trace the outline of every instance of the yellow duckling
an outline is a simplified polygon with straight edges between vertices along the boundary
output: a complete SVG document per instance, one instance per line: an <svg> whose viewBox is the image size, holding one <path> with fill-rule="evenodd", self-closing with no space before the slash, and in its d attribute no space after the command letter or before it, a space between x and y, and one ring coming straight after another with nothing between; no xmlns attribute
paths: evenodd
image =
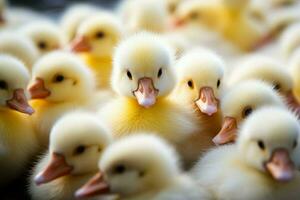
<svg viewBox="0 0 300 200"><path fill-rule="evenodd" d="M22 61L30 71L34 63L38 57L38 51L35 46L30 39L20 34L18 34L11 32L4 32L0 33L0 53L5 54L7 54L15 57Z"/></svg>
<svg viewBox="0 0 300 200"><path fill-rule="evenodd" d="M112 76L112 86L114 90L118 95L115 99L109 102L99 112L102 119L111 127L116 138L130 134L133 134L138 131L148 131L156 133L172 142L177 142L186 136L195 131L196 127L196 120L192 112L167 98L169 94L175 86L175 75L172 67L173 61L173 54L168 47L159 36L149 33L140 33L123 41L117 48L114 57L114 64Z"/></svg>
<svg viewBox="0 0 300 200"><path fill-rule="evenodd" d="M94 175L98 169L97 164L102 152L112 141L112 136L108 130L99 122L97 118L91 114L80 112L73 112L64 116L55 123L51 132L49 151L36 165L30 178L30 186L29 191L33 200L48 200L57 199L61 200L66 199L71 200L75 199L74 192Z"/></svg>
<svg viewBox="0 0 300 200"><path fill-rule="evenodd" d="M78 57L70 53L57 51L45 55L37 61L33 68L32 75L32 79L29 88L33 101L31 101L31 105L36 109L36 113L33 115L33 119L37 133L38 131L39 140L42 145L47 146L48 144L50 130L59 117L69 111L80 108L86 108L90 106L93 99L93 94L95 91L95 84L92 73L81 61Z"/></svg>
<svg viewBox="0 0 300 200"><path fill-rule="evenodd" d="M218 136L214 137L213 142L218 145L234 142L237 136L237 130L243 122L253 111L265 106L270 105L281 107L285 106L284 100L277 92L273 90L272 86L266 83L262 82L258 80L249 80L240 83L233 87L229 89L221 100L221 108L224 118L223 122L223 126L219 130Z"/></svg>
<svg viewBox="0 0 300 200"><path fill-rule="evenodd" d="M174 149L160 138L147 134L139 134L141 135L130 136L114 143L105 150L102 157L99 162L99 172L89 182L76 192L76 197L91 197L99 195L100 199L107 194L117 194L120 200L172 200L176 199L195 200L207 200L211 199L210 194L201 187L197 186L192 179L181 171L179 164L178 157Z"/></svg>
<svg viewBox="0 0 300 200"><path fill-rule="evenodd" d="M217 199L231 200L246 199L264 200L267 199L277 200L288 199L295 200L299 199L300 175L295 166L299 161L299 153L296 149L300 132L299 122L295 116L284 108L266 107L255 112L246 120L239 133L239 137L236 145L224 146L211 151L204 157L199 162L195 168L195 176L201 184L208 186L215 194ZM238 188L242 188L237 192Z"/></svg>
<svg viewBox="0 0 300 200"><path fill-rule="evenodd" d="M122 30L121 25L115 17L108 13L102 13L90 17L83 22L80 26L76 35L76 37L71 46L73 52L79 53L83 53L82 57L85 62L92 70L96 76L97 86L99 88L110 88L110 81L112 66L112 55L115 48L122 36Z"/></svg>
<svg viewBox="0 0 300 200"><path fill-rule="evenodd" d="M33 108L28 104L25 90L29 80L30 76L28 71L22 62L10 56L2 55L0 57L0 139L0 160L1 164L0 168L2 172L1 174L0 185L2 186L6 184L21 175L26 166L28 165L31 158L38 149L38 145L34 131L30 119L26 114L30 115L34 113Z"/></svg>
<svg viewBox="0 0 300 200"><path fill-rule="evenodd" d="M200 154L205 151L213 145L212 139L217 133L221 127L222 119L222 114L219 108L220 93L225 66L221 58L211 51L204 49L195 49L187 53L181 58L178 61L175 66L178 79L177 85L171 96L172 100L183 106L189 106L191 110L197 118L199 130L179 143L178 148L182 156L184 161L190 164L194 164L199 157Z"/></svg>
<svg viewBox="0 0 300 200"><path fill-rule="evenodd" d="M40 55L56 50L60 48L64 48L65 40L62 33L56 25L48 21L36 21L25 25L21 28L20 32L30 38L33 42L38 50Z"/></svg>

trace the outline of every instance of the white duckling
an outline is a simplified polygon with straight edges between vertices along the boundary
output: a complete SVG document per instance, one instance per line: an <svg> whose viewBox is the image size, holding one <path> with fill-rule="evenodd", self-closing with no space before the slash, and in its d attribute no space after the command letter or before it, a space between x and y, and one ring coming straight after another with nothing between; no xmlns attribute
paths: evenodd
<svg viewBox="0 0 300 200"><path fill-rule="evenodd" d="M158 35L143 32L135 35L123 41L117 48L114 57L114 63L112 77L112 87L118 95L115 99L107 103L103 108L99 110L100 117L111 127L116 138L140 131L148 131L156 133L172 142L178 142L184 137L196 130L196 118L190 110L185 108L180 105L173 102L167 97L175 86L175 75L172 66L174 60L172 51L170 49Z"/></svg>
<svg viewBox="0 0 300 200"><path fill-rule="evenodd" d="M296 149L300 132L299 122L295 116L287 110L283 108L273 107L266 107L256 111L247 119L239 132L237 144L224 146L211 151L199 161L195 168L194 175L200 184L208 186L214 193L217 199L232 200L245 199L262 200L269 199L276 200L289 199L294 200L299 199L300 175L295 166L299 160L299 153Z"/></svg>
<svg viewBox="0 0 300 200"><path fill-rule="evenodd" d="M270 105L281 107L285 107L285 103L283 98L275 91L273 90L272 86L268 84L258 80L249 80L240 83L233 87L228 90L226 94L222 97L221 102L221 109L224 117L222 128L219 129L219 133L214 137L213 142L218 145L227 143L234 142L237 136L237 131L246 118L248 118L252 113L254 111L262 107Z"/></svg>
<svg viewBox="0 0 300 200"><path fill-rule="evenodd" d="M103 150L112 142L112 135L103 124L99 122L98 118L91 114L83 112L71 112L64 116L55 123L51 132L49 151L36 165L30 178L30 186L29 191L32 199L36 200L69 199L67 200L75 199L74 192L87 181L97 172L98 168L97 166L99 158L102 154Z"/></svg>
<svg viewBox="0 0 300 200"><path fill-rule="evenodd" d="M29 70L31 70L31 68L34 63L38 57L38 52L36 48L30 39L20 34L18 34L11 32L4 32L0 33L0 53L5 54L7 54L15 57L22 61Z"/></svg>
<svg viewBox="0 0 300 200"><path fill-rule="evenodd" d="M55 24L48 21L37 21L27 24L22 27L21 26L20 32L30 38L33 42L38 50L40 55L59 49L64 47L65 41L63 33L60 31L59 27L55 25Z"/></svg>
<svg viewBox="0 0 300 200"><path fill-rule="evenodd" d="M27 101L27 97L25 93L26 87L29 81L30 76L28 71L22 62L13 57L4 55L0 55L0 147L1 151L0 156L1 167L0 165L1 172L0 185L2 186L6 184L21 175L23 171L38 148L38 144L36 138L30 119L26 114L32 115L34 111Z"/></svg>
<svg viewBox="0 0 300 200"><path fill-rule="evenodd" d="M99 162L99 172L89 182L76 192L76 196L80 197L100 195L100 197L106 194L117 194L123 200L173 200L177 199L196 200L204 200L211 199L209 194L200 187L196 185L188 176L182 173L179 166L178 157L174 149L160 138L150 135L141 135L130 136L114 143L105 150L102 157Z"/></svg>
<svg viewBox="0 0 300 200"><path fill-rule="evenodd" d="M45 55L38 60L34 66L32 72L32 78L29 87L29 91L33 100L30 104L35 108L36 112L33 116L33 119L41 144L48 146L48 138L51 128L60 116L69 111L80 108L88 108L93 100L93 94L95 91L95 82L92 73L77 56L67 52L56 51Z"/></svg>

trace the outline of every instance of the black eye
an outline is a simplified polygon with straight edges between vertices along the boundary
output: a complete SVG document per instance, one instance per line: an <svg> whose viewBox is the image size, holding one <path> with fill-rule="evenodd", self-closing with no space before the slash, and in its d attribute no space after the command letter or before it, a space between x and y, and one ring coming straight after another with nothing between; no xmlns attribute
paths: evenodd
<svg viewBox="0 0 300 200"><path fill-rule="evenodd" d="M162 68L160 68L158 72L158 73L157 77L160 78L162 74Z"/></svg>
<svg viewBox="0 0 300 200"><path fill-rule="evenodd" d="M258 147L262 150L265 150L265 145L263 141L260 140L258 141L257 142Z"/></svg>
<svg viewBox="0 0 300 200"><path fill-rule="evenodd" d="M253 111L254 110L250 107L246 107L243 112L243 114L242 114L244 118L250 115Z"/></svg>
<svg viewBox="0 0 300 200"><path fill-rule="evenodd" d="M46 42L42 41L41 40L38 44L38 47L43 50L47 48L47 46Z"/></svg>
<svg viewBox="0 0 300 200"><path fill-rule="evenodd" d="M60 75L56 75L54 78L53 82L59 83L63 81L64 81L65 77L64 76L59 74Z"/></svg>
<svg viewBox="0 0 300 200"><path fill-rule="evenodd" d="M105 33L101 31L100 31L96 33L95 36L97 39L101 39L105 37Z"/></svg>
<svg viewBox="0 0 300 200"><path fill-rule="evenodd" d="M73 153L73 155L79 155L85 152L86 148L85 146L81 145L77 147L76 147Z"/></svg>
<svg viewBox="0 0 300 200"><path fill-rule="evenodd" d="M193 89L194 87L193 81L191 80L190 79L187 83L190 88Z"/></svg>
<svg viewBox="0 0 300 200"><path fill-rule="evenodd" d="M8 85L5 81L1 80L0 81L0 89L5 90L9 89L8 88Z"/></svg>
<svg viewBox="0 0 300 200"><path fill-rule="evenodd" d="M126 167L123 165L117 165L114 169L114 173L117 174L121 174L125 172L126 171Z"/></svg>
<svg viewBox="0 0 300 200"><path fill-rule="evenodd" d="M221 83L221 80L219 79L218 78L217 85L217 87L218 89Z"/></svg>
<svg viewBox="0 0 300 200"><path fill-rule="evenodd" d="M297 140L296 139L293 143L293 148L296 148L298 144Z"/></svg>
<svg viewBox="0 0 300 200"><path fill-rule="evenodd" d="M130 71L128 69L127 71L127 75L130 80L132 80L132 75Z"/></svg>
<svg viewBox="0 0 300 200"><path fill-rule="evenodd" d="M281 88L280 84L277 83L276 85L275 83L273 88L278 91L281 89Z"/></svg>

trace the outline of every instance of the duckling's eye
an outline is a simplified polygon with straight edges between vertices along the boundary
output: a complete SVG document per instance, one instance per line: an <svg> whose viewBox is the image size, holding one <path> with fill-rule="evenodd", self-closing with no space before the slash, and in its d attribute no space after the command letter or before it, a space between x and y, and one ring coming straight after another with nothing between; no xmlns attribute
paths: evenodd
<svg viewBox="0 0 300 200"><path fill-rule="evenodd" d="M253 109L252 108L248 106L249 107L246 107L243 111L243 115L242 113L243 118L244 118L250 115L253 111Z"/></svg>
<svg viewBox="0 0 300 200"><path fill-rule="evenodd" d="M176 9L176 5L174 4L170 4L168 8L169 13L174 13Z"/></svg>
<svg viewBox="0 0 300 200"><path fill-rule="evenodd" d="M126 167L125 166L120 164L120 165L115 166L114 170L112 171L116 174L122 174L126 171Z"/></svg>
<svg viewBox="0 0 300 200"><path fill-rule="evenodd" d="M221 81L222 80L218 79L217 84L217 88L219 88L221 83Z"/></svg>
<svg viewBox="0 0 300 200"><path fill-rule="evenodd" d="M7 90L8 89L8 85L7 82L6 82L2 80L0 80L0 89L3 90Z"/></svg>
<svg viewBox="0 0 300 200"><path fill-rule="evenodd" d="M63 75L62 75L59 74L55 76L53 80L53 82L58 83L63 82L65 78Z"/></svg>
<svg viewBox="0 0 300 200"><path fill-rule="evenodd" d="M190 88L193 89L194 87L193 81L191 80L190 79L187 83Z"/></svg>
<svg viewBox="0 0 300 200"><path fill-rule="evenodd" d="M80 146L76 147L73 153L73 155L79 155L85 152L86 148L86 147L82 145L78 145Z"/></svg>
<svg viewBox="0 0 300 200"><path fill-rule="evenodd" d="M47 46L46 42L42 41L41 40L38 44L38 48L44 50L48 47Z"/></svg>
<svg viewBox="0 0 300 200"><path fill-rule="evenodd" d="M281 88L280 84L277 83L276 85L275 83L273 88L278 91L281 89Z"/></svg>
<svg viewBox="0 0 300 200"><path fill-rule="evenodd" d="M132 79L132 75L130 71L128 69L127 72L127 76L131 81Z"/></svg>
<svg viewBox="0 0 300 200"><path fill-rule="evenodd" d="M257 142L258 147L262 150L265 150L265 145L263 141L260 140L258 141Z"/></svg>
<svg viewBox="0 0 300 200"><path fill-rule="evenodd" d="M162 68L160 68L158 72L157 77L160 78L162 74Z"/></svg>
<svg viewBox="0 0 300 200"><path fill-rule="evenodd" d="M190 17L190 19L194 20L199 18L199 14L196 12L192 12L189 17Z"/></svg>
<svg viewBox="0 0 300 200"><path fill-rule="evenodd" d="M101 39L105 37L105 33L103 31L99 31L95 34L95 38L100 39Z"/></svg>
<svg viewBox="0 0 300 200"><path fill-rule="evenodd" d="M293 148L296 148L298 144L297 140L296 139L293 143Z"/></svg>

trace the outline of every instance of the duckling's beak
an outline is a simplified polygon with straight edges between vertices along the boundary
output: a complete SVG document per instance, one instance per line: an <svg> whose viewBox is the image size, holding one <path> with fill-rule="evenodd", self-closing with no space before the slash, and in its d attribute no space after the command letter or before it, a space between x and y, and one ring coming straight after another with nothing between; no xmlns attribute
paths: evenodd
<svg viewBox="0 0 300 200"><path fill-rule="evenodd" d="M51 159L49 163L44 170L37 175L34 179L35 183L38 185L44 184L63 176L67 175L71 173L73 169L73 167L68 165L65 160L65 158L63 155L56 153L52 153L52 155Z"/></svg>
<svg viewBox="0 0 300 200"><path fill-rule="evenodd" d="M171 28L175 29L176 28L181 27L185 24L185 20L179 18L175 18L171 20L170 25L171 23Z"/></svg>
<svg viewBox="0 0 300 200"><path fill-rule="evenodd" d="M198 106L201 111L202 112L210 116L217 112L218 108L218 100L214 95L213 89L210 87L204 87L200 89L200 92L199 99L195 102L197 106Z"/></svg>
<svg viewBox="0 0 300 200"><path fill-rule="evenodd" d="M295 176L295 171L296 169L293 162L292 162L290 158L289 153L286 149L276 149L273 153L270 160L265 164L265 166L267 170L275 180L283 182L292 180Z"/></svg>
<svg viewBox="0 0 300 200"><path fill-rule="evenodd" d="M146 108L148 108L154 105L156 101L156 97L157 97L159 91L154 86L152 78L145 77L138 80L138 89L133 92L139 104L140 105Z"/></svg>
<svg viewBox="0 0 300 200"><path fill-rule="evenodd" d="M87 52L91 51L92 48L88 41L86 37L78 37L74 39L71 44L71 51L76 53Z"/></svg>
<svg viewBox="0 0 300 200"><path fill-rule="evenodd" d="M222 127L218 134L213 138L213 142L217 145L220 145L235 141L236 137L237 127L237 123L235 118L231 117L225 117Z"/></svg>
<svg viewBox="0 0 300 200"><path fill-rule="evenodd" d="M43 99L49 96L50 96L51 92L47 89L46 90L45 85L43 79L39 78L36 78L35 82L30 86L28 90L29 90L31 97L31 99Z"/></svg>
<svg viewBox="0 0 300 200"><path fill-rule="evenodd" d="M28 101L25 95L25 93L23 89L16 89L15 91L14 89L13 97L9 100L7 100L7 106L11 108L22 113L28 114L30 115L34 113L34 109L28 104Z"/></svg>
<svg viewBox="0 0 300 200"><path fill-rule="evenodd" d="M108 184L105 181L101 172L98 172L95 176L90 179L86 184L76 191L75 196L77 198L87 198L92 197L98 195L103 195L108 194L110 193L110 189Z"/></svg>

